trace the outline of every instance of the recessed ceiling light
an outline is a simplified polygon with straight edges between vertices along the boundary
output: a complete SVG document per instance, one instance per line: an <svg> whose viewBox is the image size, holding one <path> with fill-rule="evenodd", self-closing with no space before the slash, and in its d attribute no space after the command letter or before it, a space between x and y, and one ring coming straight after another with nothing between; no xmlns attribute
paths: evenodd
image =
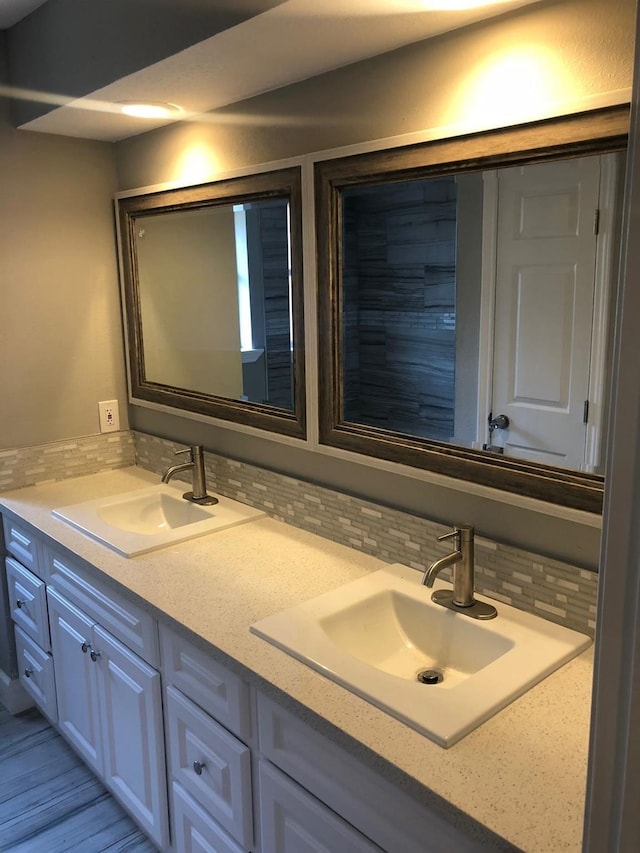
<svg viewBox="0 0 640 853"><path fill-rule="evenodd" d="M148 102L124 101L119 103L121 112L127 115L140 118L156 119L160 119L173 117L182 112L182 108L174 104L162 102Z"/></svg>

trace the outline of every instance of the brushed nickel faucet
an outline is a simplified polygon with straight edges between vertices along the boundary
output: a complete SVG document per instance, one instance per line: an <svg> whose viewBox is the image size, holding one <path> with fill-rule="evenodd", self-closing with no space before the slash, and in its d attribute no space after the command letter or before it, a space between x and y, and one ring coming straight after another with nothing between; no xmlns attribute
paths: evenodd
<svg viewBox="0 0 640 853"><path fill-rule="evenodd" d="M190 453L190 461L172 466L165 470L162 476L162 483L168 483L176 473L192 469L192 491L183 494L184 499L200 505L213 505L219 503L218 499L207 494L203 449L202 445L195 445L185 449L176 451L174 455Z"/></svg>
<svg viewBox="0 0 640 853"><path fill-rule="evenodd" d="M453 566L453 590L437 590L431 595L434 602L454 611L483 620L497 617L497 609L493 606L476 600L474 596L474 527L470 525L454 526L453 531L438 537L438 542L450 538L454 540L455 550L432 563L424 573L421 583L431 589L438 574L445 568Z"/></svg>

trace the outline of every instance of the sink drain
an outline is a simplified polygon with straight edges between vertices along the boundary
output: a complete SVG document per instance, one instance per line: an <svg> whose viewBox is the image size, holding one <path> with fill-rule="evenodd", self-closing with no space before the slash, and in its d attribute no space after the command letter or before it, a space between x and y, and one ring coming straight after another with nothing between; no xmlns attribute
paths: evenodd
<svg viewBox="0 0 640 853"><path fill-rule="evenodd" d="M443 681L443 675L441 671L434 669L421 670L417 675L417 679L420 683L430 685L437 684Z"/></svg>

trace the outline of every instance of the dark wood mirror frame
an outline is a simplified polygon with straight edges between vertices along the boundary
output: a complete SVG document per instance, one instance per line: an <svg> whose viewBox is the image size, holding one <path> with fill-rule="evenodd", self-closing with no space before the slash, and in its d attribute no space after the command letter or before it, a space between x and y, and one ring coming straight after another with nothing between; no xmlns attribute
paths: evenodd
<svg viewBox="0 0 640 853"><path fill-rule="evenodd" d="M630 109L620 106L502 129L329 160L315 162L315 175L318 281L318 306L320 443L546 501L596 513L602 512L604 477L487 453L442 442L415 437L381 428L345 421L342 390L343 343L342 338L342 215L341 192L348 187L419 179L569 157L596 154L624 149L627 143Z"/></svg>
<svg viewBox="0 0 640 853"><path fill-rule="evenodd" d="M306 438L305 354L304 337L302 251L302 199L300 166L217 181L190 187L173 189L117 199L117 208L121 246L123 281L123 298L126 311L125 328L127 338L130 393L133 401L145 401L299 438ZM135 251L135 225L137 217L187 210L194 210L220 205L231 205L270 199L288 199L290 212L291 277L292 316L294 345L293 358L293 411L269 405L218 396L148 381L145 374L145 366L138 272Z"/></svg>

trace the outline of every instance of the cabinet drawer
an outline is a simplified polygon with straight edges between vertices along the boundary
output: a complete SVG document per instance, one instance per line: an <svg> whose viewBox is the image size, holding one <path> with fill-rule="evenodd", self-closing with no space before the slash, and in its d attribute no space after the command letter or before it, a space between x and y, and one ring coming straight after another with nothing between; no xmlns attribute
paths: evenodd
<svg viewBox="0 0 640 853"><path fill-rule="evenodd" d="M216 661L212 657L166 626L160 624L160 633L164 676L167 684L173 684L209 714L228 729L246 741L251 739L252 731L249 688L240 677Z"/></svg>
<svg viewBox="0 0 640 853"><path fill-rule="evenodd" d="M243 849L230 838L227 834L195 800L187 794L181 786L174 782L172 786L173 812L173 829L175 853L243 853Z"/></svg>
<svg viewBox="0 0 640 853"><path fill-rule="evenodd" d="M6 569L9 600L12 620L45 651L50 651L49 626L48 622L45 583L11 557L7 557L6 562Z"/></svg>
<svg viewBox="0 0 640 853"><path fill-rule="evenodd" d="M15 557L25 566L41 579L45 578L42 557L41 542L33 532L30 526L25 523L5 515L3 521L5 544L7 551Z"/></svg>
<svg viewBox="0 0 640 853"><path fill-rule="evenodd" d="M57 722L57 709L53 658L39 647L20 627L15 626L16 648L20 681L25 689L32 697L39 707L51 721Z"/></svg>
<svg viewBox="0 0 640 853"><path fill-rule="evenodd" d="M252 846L253 826L251 800L251 767L250 750L174 687L168 686L167 691L167 740L169 748L171 778L178 783L247 850Z"/></svg>
<svg viewBox="0 0 640 853"><path fill-rule="evenodd" d="M86 580L85 571L81 564L45 545L43 552L49 586L57 590L92 619L100 624L153 667L159 668L159 647L156 621L150 614L111 588L107 589L100 586L99 582Z"/></svg>
<svg viewBox="0 0 640 853"><path fill-rule="evenodd" d="M265 761L261 761L259 767L260 793L260 813L262 853L297 853L302 850L320 853L381 853L380 849L320 802Z"/></svg>
<svg viewBox="0 0 640 853"><path fill-rule="evenodd" d="M358 759L262 694L258 694L259 741L262 754L385 850L401 850L405 853L478 853L486 847L470 839L439 814L425 808L390 782L374 773Z"/></svg>

